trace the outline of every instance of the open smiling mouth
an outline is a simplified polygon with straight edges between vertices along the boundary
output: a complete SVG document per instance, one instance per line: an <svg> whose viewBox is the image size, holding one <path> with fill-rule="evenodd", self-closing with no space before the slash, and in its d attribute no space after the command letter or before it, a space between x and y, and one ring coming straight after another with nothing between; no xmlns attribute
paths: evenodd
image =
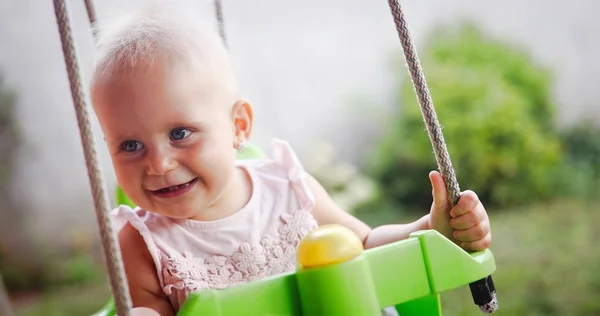
<svg viewBox="0 0 600 316"><path fill-rule="evenodd" d="M198 178L194 178L194 179L188 182L181 184L172 186L157 190L151 191L155 196L166 198L176 197L184 194L188 192L194 185L197 182Z"/></svg>

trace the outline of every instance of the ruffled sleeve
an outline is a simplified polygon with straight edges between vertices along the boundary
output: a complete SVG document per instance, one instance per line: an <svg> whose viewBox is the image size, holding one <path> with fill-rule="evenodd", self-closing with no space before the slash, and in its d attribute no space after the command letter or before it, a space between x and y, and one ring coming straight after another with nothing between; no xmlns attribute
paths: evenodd
<svg viewBox="0 0 600 316"><path fill-rule="evenodd" d="M300 161L288 142L274 138L271 143L271 156L274 161L283 168L299 200L301 208L311 211L315 204L315 198L313 193L306 182L306 173Z"/></svg>
<svg viewBox="0 0 600 316"><path fill-rule="evenodd" d="M149 228L144 221L152 214L139 208L132 209L132 208L126 205L121 205L111 211L111 219L113 230L117 235L123 228L128 223L140 233L147 247L147 248L153 259L157 272L161 272L161 265L160 261L161 255L160 251L155 241ZM159 277L162 288L163 279Z"/></svg>
<svg viewBox="0 0 600 316"><path fill-rule="evenodd" d="M147 227L142 218L146 216L147 212L138 208L133 209L126 205L120 205L120 206L112 210L111 213L112 226L116 233L120 232L127 223L131 223L132 226L142 233L142 231L150 233Z"/></svg>

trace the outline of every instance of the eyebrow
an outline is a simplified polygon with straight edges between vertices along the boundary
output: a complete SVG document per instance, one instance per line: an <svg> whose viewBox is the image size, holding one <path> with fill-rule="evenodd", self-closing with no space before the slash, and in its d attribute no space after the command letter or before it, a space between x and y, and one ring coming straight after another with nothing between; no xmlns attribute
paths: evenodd
<svg viewBox="0 0 600 316"><path fill-rule="evenodd" d="M184 120L180 121L176 121L176 123L172 124L172 128L181 127L194 127L201 131L206 129L209 124L209 120L203 120L193 119L195 120L190 120L188 121Z"/></svg>

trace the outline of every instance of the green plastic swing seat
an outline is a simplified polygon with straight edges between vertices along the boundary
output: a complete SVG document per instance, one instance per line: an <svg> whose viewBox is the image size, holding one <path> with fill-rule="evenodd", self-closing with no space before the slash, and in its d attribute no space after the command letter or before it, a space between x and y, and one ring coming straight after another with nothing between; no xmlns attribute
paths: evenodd
<svg viewBox="0 0 600 316"><path fill-rule="evenodd" d="M400 315L442 315L440 293L463 286L491 275L496 269L494 257L490 250L468 253L435 230L414 232L408 239L364 251L346 261L311 268L300 268L296 271L275 276L222 290L204 290L191 294L178 312L180 316L230 316L249 315L256 316L345 315L380 315L383 308L394 305ZM111 298L95 316L115 316L114 302ZM264 156L259 148L251 145L241 159L249 159ZM305 238L327 243L333 235L322 234L318 236L313 233ZM119 189L119 203L133 205Z"/></svg>

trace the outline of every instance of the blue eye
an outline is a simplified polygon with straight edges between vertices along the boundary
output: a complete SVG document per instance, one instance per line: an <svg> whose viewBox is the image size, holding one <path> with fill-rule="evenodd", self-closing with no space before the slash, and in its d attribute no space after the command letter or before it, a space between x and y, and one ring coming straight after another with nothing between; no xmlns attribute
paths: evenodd
<svg viewBox="0 0 600 316"><path fill-rule="evenodd" d="M187 137L191 134L191 131L187 129L183 128L176 128L170 131L170 139L176 141L181 140Z"/></svg>
<svg viewBox="0 0 600 316"><path fill-rule="evenodd" d="M128 140L130 141L126 141L121 144L121 149L126 152L134 152L142 149L144 147L143 146L140 142L136 141L134 141Z"/></svg>

